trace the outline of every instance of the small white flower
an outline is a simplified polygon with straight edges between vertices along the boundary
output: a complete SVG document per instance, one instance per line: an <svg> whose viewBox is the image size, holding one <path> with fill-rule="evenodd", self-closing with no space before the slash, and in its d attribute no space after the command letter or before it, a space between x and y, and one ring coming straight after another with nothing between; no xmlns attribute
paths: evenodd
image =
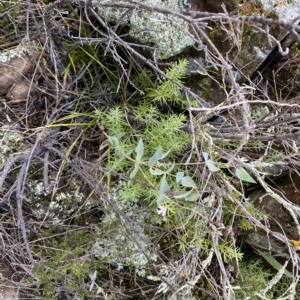
<svg viewBox="0 0 300 300"><path fill-rule="evenodd" d="M159 208L157 212L158 214L164 216L162 217L166 216L167 210L167 208L163 206L159 206Z"/></svg>

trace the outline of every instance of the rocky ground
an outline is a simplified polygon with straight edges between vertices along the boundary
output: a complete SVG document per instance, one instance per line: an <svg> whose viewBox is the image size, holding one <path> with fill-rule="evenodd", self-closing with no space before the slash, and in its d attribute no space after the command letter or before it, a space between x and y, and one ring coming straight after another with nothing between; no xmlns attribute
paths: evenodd
<svg viewBox="0 0 300 300"><path fill-rule="evenodd" d="M298 287L300 217L299 196L299 27L294 15L300 8L298 1L221 1L158 1L57 1L52 3L40 0L23 3L12 1L1 4L3 13L0 22L0 173L1 249L0 269L3 299L260 299L264 297L280 300L286 292L291 299L297 299Z"/></svg>

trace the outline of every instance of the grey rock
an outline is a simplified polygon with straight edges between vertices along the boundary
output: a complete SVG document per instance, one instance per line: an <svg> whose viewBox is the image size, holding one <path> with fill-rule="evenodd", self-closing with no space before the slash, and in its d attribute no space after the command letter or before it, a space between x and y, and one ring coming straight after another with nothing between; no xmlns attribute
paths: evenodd
<svg viewBox="0 0 300 300"><path fill-rule="evenodd" d="M118 23L122 26L130 26L129 36L138 42L147 45L153 45L156 50L152 51L153 57L157 59L165 59L181 53L186 48L193 45L194 41L188 30L188 24L180 18L162 13L161 13L138 9L130 11L123 8L107 7L99 6L99 15L106 18L107 22ZM144 3L155 6L155 7L159 6L163 8L174 9L179 9L178 0L160 1L162 0L145 0ZM119 3L126 3L126 1L112 0L112 2ZM98 2L101 4L102 1Z"/></svg>

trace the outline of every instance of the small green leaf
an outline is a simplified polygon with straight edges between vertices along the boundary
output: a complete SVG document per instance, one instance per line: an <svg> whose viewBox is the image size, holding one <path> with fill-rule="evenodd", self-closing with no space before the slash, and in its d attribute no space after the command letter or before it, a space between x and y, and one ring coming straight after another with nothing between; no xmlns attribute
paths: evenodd
<svg viewBox="0 0 300 300"><path fill-rule="evenodd" d="M208 159L208 153L206 152L202 152L202 154L204 158L206 166L208 167L211 172L216 172L220 170L220 168L219 168L215 165L211 159Z"/></svg>
<svg viewBox="0 0 300 300"><path fill-rule="evenodd" d="M194 152L192 151L190 151L190 153L188 157L185 162L185 164L189 164L191 160L191 159L193 156Z"/></svg>
<svg viewBox="0 0 300 300"><path fill-rule="evenodd" d="M211 172L216 172L220 170L221 169L217 167L211 160L207 160L205 163L207 167L208 167Z"/></svg>
<svg viewBox="0 0 300 300"><path fill-rule="evenodd" d="M186 176L182 178L181 181L182 186L187 187L195 188L197 187L195 183L191 177L190 176Z"/></svg>
<svg viewBox="0 0 300 300"><path fill-rule="evenodd" d="M115 170L121 163L125 158L125 156L121 153L120 157L113 165L109 170L109 172L111 172ZM130 156L133 150L129 150L129 151L125 153L127 154L125 155Z"/></svg>
<svg viewBox="0 0 300 300"><path fill-rule="evenodd" d="M188 191L184 193L174 196L175 199L181 199L183 198L187 201L196 201L198 199L199 195L197 192L193 192L193 190L189 190L191 191Z"/></svg>
<svg viewBox="0 0 300 300"><path fill-rule="evenodd" d="M212 194L208 196L203 199L203 202L205 205L212 206L215 201L215 194Z"/></svg>
<svg viewBox="0 0 300 300"><path fill-rule="evenodd" d="M185 199L187 201L193 202L196 201L199 197L199 193L195 192L192 192L192 193L186 196Z"/></svg>
<svg viewBox="0 0 300 300"><path fill-rule="evenodd" d="M252 183L256 183L256 182L246 170L242 167L238 168L237 168L235 172L236 175L240 180Z"/></svg>
<svg viewBox="0 0 300 300"><path fill-rule="evenodd" d="M175 195L174 198L176 199L180 199L185 198L190 195L193 191L194 190L190 190L190 191L185 192L181 194Z"/></svg>
<svg viewBox="0 0 300 300"><path fill-rule="evenodd" d="M99 148L99 150L102 150L108 146L108 140L105 140L101 145Z"/></svg>
<svg viewBox="0 0 300 300"><path fill-rule="evenodd" d="M119 141L117 137L115 136L108 136L108 140L112 147L117 147L119 145Z"/></svg>
<svg viewBox="0 0 300 300"><path fill-rule="evenodd" d="M259 254L274 268L279 271L282 267L282 265L272 256L268 253L259 251ZM293 278L293 275L287 270L285 270L283 274L289 278Z"/></svg>
<svg viewBox="0 0 300 300"><path fill-rule="evenodd" d="M90 292L93 288L95 283L95 281L97 277L97 271L93 271L95 272L91 275L89 275L92 282L91 281L90 290L89 288Z"/></svg>
<svg viewBox="0 0 300 300"><path fill-rule="evenodd" d="M176 182L179 183L183 177L184 176L184 172L177 172L176 175Z"/></svg>
<svg viewBox="0 0 300 300"><path fill-rule="evenodd" d="M174 163L170 166L172 167L169 167L167 171L166 172L166 173L170 173L174 168L175 167L175 163Z"/></svg>
<svg viewBox="0 0 300 300"><path fill-rule="evenodd" d="M134 169L130 174L129 176L131 179L134 178L137 173L139 169L138 165L135 165Z"/></svg>
<svg viewBox="0 0 300 300"><path fill-rule="evenodd" d="M148 162L151 167L159 160L163 159L169 154L170 150L169 150L165 153L163 153L161 147L159 147L153 155L152 158L151 156Z"/></svg>
<svg viewBox="0 0 300 300"><path fill-rule="evenodd" d="M95 281L97 277L97 272L96 269L93 273L93 274L90 275L90 279L93 281Z"/></svg>
<svg viewBox="0 0 300 300"><path fill-rule="evenodd" d="M111 146L115 148L116 147L119 145L119 139L120 139L126 134L122 132L122 133L117 134L114 136L108 136L108 141L111 145Z"/></svg>
<svg viewBox="0 0 300 300"><path fill-rule="evenodd" d="M208 153L206 152L202 152L202 154L204 158L205 161L209 160L208 159Z"/></svg>
<svg viewBox="0 0 300 300"><path fill-rule="evenodd" d="M154 169L150 167L150 174L155 175L155 176L158 175L162 175L166 173L165 171L161 170L156 168Z"/></svg>
<svg viewBox="0 0 300 300"><path fill-rule="evenodd" d="M143 156L144 152L144 146L142 138L140 138L139 142L135 150L137 154L136 156L136 160L139 161L140 161Z"/></svg>
<svg viewBox="0 0 300 300"><path fill-rule="evenodd" d="M124 157L120 157L109 170L110 172L115 170L118 166L120 166L125 157L123 156Z"/></svg>
<svg viewBox="0 0 300 300"><path fill-rule="evenodd" d="M151 168L163 155L163 153L161 149L162 148L158 148L155 153L154 153L152 157L151 156L148 162Z"/></svg>
<svg viewBox="0 0 300 300"><path fill-rule="evenodd" d="M167 196L166 195L162 193L163 194L159 194L157 200L157 205L160 206L164 205L167 200Z"/></svg>
<svg viewBox="0 0 300 300"><path fill-rule="evenodd" d="M288 259L290 258L289 254L285 253L276 253L278 254L274 254L273 257L282 257Z"/></svg>
<svg viewBox="0 0 300 300"><path fill-rule="evenodd" d="M166 176L164 173L164 176L162 178L160 187L159 194L166 193L164 192L169 192L170 190L170 188L166 180Z"/></svg>

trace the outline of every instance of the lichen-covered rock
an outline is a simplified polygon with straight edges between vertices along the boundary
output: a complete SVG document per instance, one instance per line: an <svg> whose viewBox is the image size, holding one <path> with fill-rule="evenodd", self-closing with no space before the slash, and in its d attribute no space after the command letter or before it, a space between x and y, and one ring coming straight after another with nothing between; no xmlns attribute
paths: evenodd
<svg viewBox="0 0 300 300"><path fill-rule="evenodd" d="M8 50L0 52L0 95L5 96L11 99L16 100L26 99L30 93L36 92L36 88L31 84L29 80L26 80L23 76L34 68L34 58L35 60L39 57L39 52L34 50L31 53L28 49L28 45L23 41L18 47Z"/></svg>
<svg viewBox="0 0 300 300"><path fill-rule="evenodd" d="M7 161L10 155L16 152L22 152L26 150L27 148L24 138L18 131L17 129L12 126L5 125L0 128L0 166L2 167Z"/></svg>
<svg viewBox="0 0 300 300"><path fill-rule="evenodd" d="M99 10L99 14L107 19L108 22L118 23L123 26L130 26L129 36L140 43L152 46L158 50L152 52L153 56L158 59L165 59L178 54L188 47L194 44L194 41L188 31L188 24L180 18L173 16L148 10L143 10L139 9L130 11L123 9L105 7L101 7L101 2L100 0ZM178 9L179 0L171 0L167 1L157 0L145 0L144 2L155 7L159 6L163 8ZM126 1L114 0L115 3L126 3Z"/></svg>
<svg viewBox="0 0 300 300"><path fill-rule="evenodd" d="M298 17L299 17L300 11L300 5L299 7L300 1L298 0L260 0L260 1L265 9L271 10L275 12L278 16L279 18L287 20L292 20Z"/></svg>

